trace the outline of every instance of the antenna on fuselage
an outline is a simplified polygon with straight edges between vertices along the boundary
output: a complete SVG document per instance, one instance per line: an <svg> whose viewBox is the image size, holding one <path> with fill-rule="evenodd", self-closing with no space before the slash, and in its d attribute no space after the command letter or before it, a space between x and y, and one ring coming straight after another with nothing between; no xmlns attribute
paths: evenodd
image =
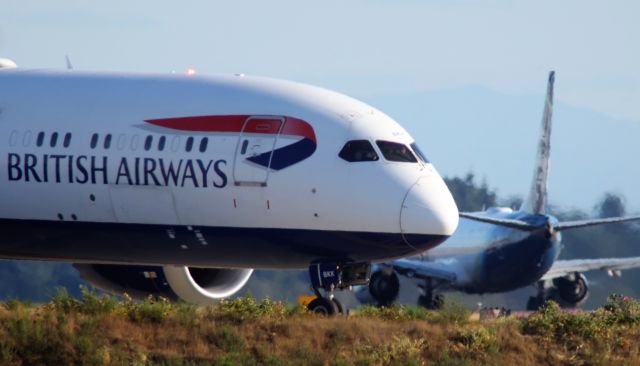
<svg viewBox="0 0 640 366"><path fill-rule="evenodd" d="M532 184L528 195L523 202L520 208L520 211L536 214L544 214L546 210L547 192L547 184L549 167L550 145L550 140L552 123L553 95L555 75L555 71L550 71L548 81L547 90L542 121L542 129L540 139L538 145L537 155Z"/></svg>

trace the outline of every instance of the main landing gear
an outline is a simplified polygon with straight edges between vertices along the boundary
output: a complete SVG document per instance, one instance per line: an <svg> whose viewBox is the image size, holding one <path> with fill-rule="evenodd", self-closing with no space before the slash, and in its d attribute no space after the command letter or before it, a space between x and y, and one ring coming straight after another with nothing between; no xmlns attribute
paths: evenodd
<svg viewBox="0 0 640 366"><path fill-rule="evenodd" d="M340 290L349 289L353 286L360 285L366 285L369 281L371 270L371 263L318 263L310 266L309 271L313 290L317 297L307 305L309 311L330 316L337 314L343 314L343 308L339 301L334 297L334 290Z"/></svg>
<svg viewBox="0 0 640 366"><path fill-rule="evenodd" d="M426 278L423 284L418 285L421 290L422 290L422 294L418 298L418 305L425 308L432 310L436 310L441 309L444 305L444 296L441 294L435 294L435 289L440 285L436 279L430 278Z"/></svg>

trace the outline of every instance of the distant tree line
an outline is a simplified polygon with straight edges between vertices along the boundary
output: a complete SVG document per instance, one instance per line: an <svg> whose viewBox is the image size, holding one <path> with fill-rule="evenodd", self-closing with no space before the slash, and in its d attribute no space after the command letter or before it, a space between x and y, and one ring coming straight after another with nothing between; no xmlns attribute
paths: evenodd
<svg viewBox="0 0 640 366"><path fill-rule="evenodd" d="M85 283L79 276L76 270L68 263L1 260L0 265L0 299L24 299L39 302L47 301L55 293L56 287L66 287L71 295L80 296L79 285ZM567 231L563 232L564 248L560 258L594 258L628 256L640 256L639 224L616 224ZM267 297L295 302L298 295L309 292L308 274L306 270L257 270L246 287L238 295L251 294L259 298ZM478 183L473 173L469 173L462 177L445 178L446 183L451 191L460 211L473 212L500 205L517 209L522 201L520 197L499 198L494 189L491 189L485 180ZM596 279L591 288L590 302L586 305L594 307L603 303L609 293L616 292L640 298L640 271L636 270L626 271L621 279L610 279L600 273L589 273L586 277ZM624 196L609 192L603 194L603 198L594 205L593 213L589 213L578 210L565 210L551 205L551 212L561 220L572 220L595 216L604 217L622 216L627 213ZM515 293L494 295L494 301L509 304L524 304L527 296L520 291ZM471 297L467 302L473 304L476 299ZM413 301L405 297L404 301Z"/></svg>

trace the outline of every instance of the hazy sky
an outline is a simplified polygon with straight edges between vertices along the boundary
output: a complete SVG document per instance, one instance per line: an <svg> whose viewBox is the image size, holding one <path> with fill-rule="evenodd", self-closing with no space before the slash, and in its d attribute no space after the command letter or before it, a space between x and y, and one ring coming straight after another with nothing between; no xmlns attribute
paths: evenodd
<svg viewBox="0 0 640 366"><path fill-rule="evenodd" d="M546 74L551 68L558 71L557 103L598 112L609 121L622 120L640 122L640 1L547 1L386 0L264 1L110 1L62 0L58 1L0 0L0 57L12 58L22 67L63 68L65 54L69 54L76 69L170 72L194 67L201 73L243 73L278 77L317 84L366 100L384 100L384 96L406 95L473 88L489 90L498 95L538 96L541 111ZM457 172L482 165L470 160L475 152L466 152L470 156L462 163L453 160L442 170ZM419 121L406 116L401 122L410 131L421 131L420 123L447 123L443 121ZM511 174L528 183L530 162L526 160L526 174ZM522 137L497 132L499 138L511 141ZM536 135L525 138L531 147L535 146ZM493 175L487 173L490 184L500 186ZM627 166L637 165L627 156ZM452 108L470 108L463 103ZM525 185L518 180L513 187ZM414 136L421 142L426 137ZM517 193L507 188L504 193Z"/></svg>
<svg viewBox="0 0 640 366"><path fill-rule="evenodd" d="M615 117L640 121L640 1L532 1L398 0L260 1L104 1L64 0L58 1L0 0L0 53L27 67L63 67L65 54L69 54L77 69L89 69L169 71L194 67L202 73L238 72L288 78L310 82L360 96L418 90L432 90L471 84L484 86L506 94L538 93L540 76L552 67L562 74L563 90L558 96L561 101L577 106L585 106Z"/></svg>

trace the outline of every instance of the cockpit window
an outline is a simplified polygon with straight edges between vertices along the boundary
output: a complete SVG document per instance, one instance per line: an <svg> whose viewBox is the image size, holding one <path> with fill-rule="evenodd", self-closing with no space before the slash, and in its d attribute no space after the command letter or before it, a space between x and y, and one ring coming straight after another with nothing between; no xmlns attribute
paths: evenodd
<svg viewBox="0 0 640 366"><path fill-rule="evenodd" d="M414 152L418 157L421 160L425 163L430 163L429 161L424 154L419 148L417 144L415 142L409 146L414 150Z"/></svg>
<svg viewBox="0 0 640 366"><path fill-rule="evenodd" d="M368 140L353 140L347 142L339 153L339 157L349 162L377 161L379 158L372 145Z"/></svg>
<svg viewBox="0 0 640 366"><path fill-rule="evenodd" d="M407 162L416 163L417 159L411 151L406 145L399 143L387 141L378 140L376 142L386 160L390 161L399 162Z"/></svg>

